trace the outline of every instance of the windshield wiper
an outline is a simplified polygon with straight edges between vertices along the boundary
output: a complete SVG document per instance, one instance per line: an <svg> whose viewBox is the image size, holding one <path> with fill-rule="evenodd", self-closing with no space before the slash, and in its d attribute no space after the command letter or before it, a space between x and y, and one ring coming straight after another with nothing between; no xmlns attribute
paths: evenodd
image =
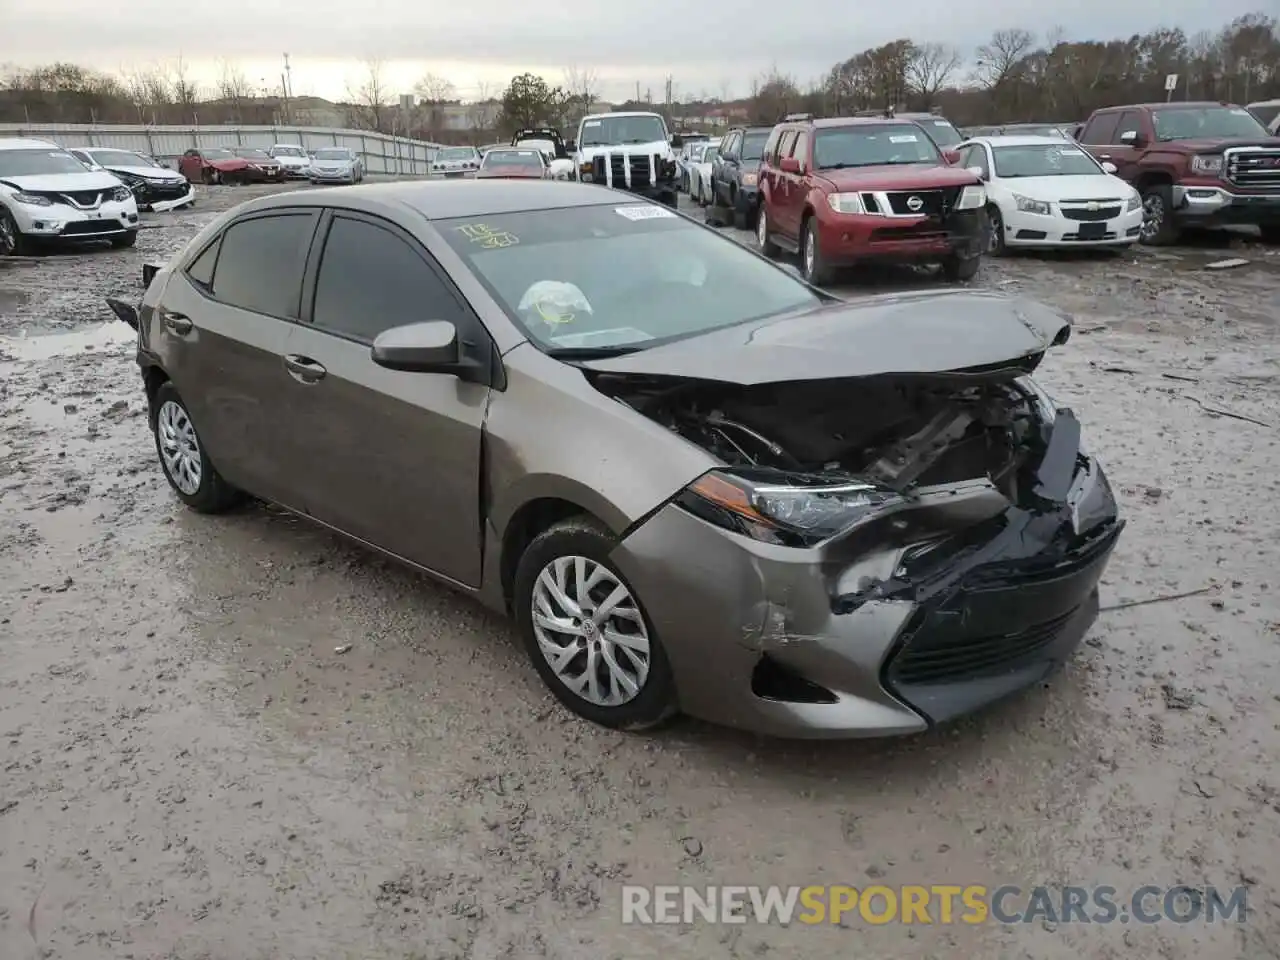
<svg viewBox="0 0 1280 960"><path fill-rule="evenodd" d="M637 352L640 348L636 346L626 345L613 345L611 346L585 347L549 347L544 351L547 355L557 359L566 360L578 360L585 361L603 359L625 355Z"/></svg>

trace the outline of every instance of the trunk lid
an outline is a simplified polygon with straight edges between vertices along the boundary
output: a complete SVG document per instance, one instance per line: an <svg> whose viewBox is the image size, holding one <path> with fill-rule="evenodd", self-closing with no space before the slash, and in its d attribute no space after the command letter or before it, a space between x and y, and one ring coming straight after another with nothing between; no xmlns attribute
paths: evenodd
<svg viewBox="0 0 1280 960"><path fill-rule="evenodd" d="M1070 317L1035 300L975 291L946 291L890 295L824 305L796 314L743 323L619 357L580 362L581 367L600 373L674 377L742 385L894 375L924 375L986 373L1005 368L1022 373L1034 368L1048 347L1065 343L1071 330Z"/></svg>

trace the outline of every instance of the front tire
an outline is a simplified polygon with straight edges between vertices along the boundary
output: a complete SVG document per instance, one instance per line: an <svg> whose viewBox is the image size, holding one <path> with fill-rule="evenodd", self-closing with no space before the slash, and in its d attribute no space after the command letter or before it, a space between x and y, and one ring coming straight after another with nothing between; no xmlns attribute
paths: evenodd
<svg viewBox="0 0 1280 960"><path fill-rule="evenodd" d="M1006 253L1005 232L1003 221L999 208L991 204L987 209L989 235L988 237L987 254L993 256L1002 256Z"/></svg>
<svg viewBox="0 0 1280 960"><path fill-rule="evenodd" d="M822 286L830 283L835 272L826 261L821 249L820 237L816 217L811 215L805 222L802 231L801 257L803 278L813 286Z"/></svg>
<svg viewBox="0 0 1280 960"><path fill-rule="evenodd" d="M676 691L670 665L646 614L631 588L609 562L618 540L591 517L579 516L558 522L534 538L519 560L514 582L513 601L516 622L536 671L558 700L574 713L594 723L615 729L644 730L657 726L677 713Z"/></svg>
<svg viewBox="0 0 1280 960"><path fill-rule="evenodd" d="M1154 246L1165 246L1175 244L1181 232L1174 221L1173 214L1172 187L1167 184L1155 184L1145 188L1142 193L1144 217L1140 237L1143 243Z"/></svg>
<svg viewBox="0 0 1280 960"><path fill-rule="evenodd" d="M662 195L661 202L672 209L678 209L679 197L678 193L675 190Z"/></svg>
<svg viewBox="0 0 1280 960"><path fill-rule="evenodd" d="M174 492L184 504L200 513L213 514L224 512L242 501L243 495L224 481L210 461L183 401L171 383L165 382L158 390L155 399L154 431L156 447L164 474Z"/></svg>
<svg viewBox="0 0 1280 960"><path fill-rule="evenodd" d="M962 257L954 254L943 261L942 267L943 275L946 281L953 283L970 281L976 277L980 269L982 256Z"/></svg>
<svg viewBox="0 0 1280 960"><path fill-rule="evenodd" d="M16 220L7 208L0 206L0 256L21 256L26 254L31 250L31 240L23 234L19 228Z"/></svg>
<svg viewBox="0 0 1280 960"><path fill-rule="evenodd" d="M109 242L112 248L121 249L135 247L137 240L138 230L130 230L123 234L115 236L110 238Z"/></svg>
<svg viewBox="0 0 1280 960"><path fill-rule="evenodd" d="M770 226L767 215L767 207L766 203L761 203L757 219L756 231L758 247L761 254L771 259L776 258L780 252L780 247L770 239Z"/></svg>
<svg viewBox="0 0 1280 960"><path fill-rule="evenodd" d="M1259 226L1262 241L1267 244L1280 245L1280 223L1268 223Z"/></svg>

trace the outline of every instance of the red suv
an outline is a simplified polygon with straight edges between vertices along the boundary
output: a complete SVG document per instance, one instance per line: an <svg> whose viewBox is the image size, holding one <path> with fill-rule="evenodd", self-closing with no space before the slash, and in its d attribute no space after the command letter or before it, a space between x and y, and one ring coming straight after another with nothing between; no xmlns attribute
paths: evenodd
<svg viewBox="0 0 1280 960"><path fill-rule="evenodd" d="M805 278L816 286L829 282L836 267L871 261L940 262L947 281L967 281L977 274L984 245L986 196L981 180L968 170L952 165L957 156L945 155L915 121L885 118L789 119L775 127L765 148L759 172L760 212L756 228L759 247L766 256L777 256L780 247L799 254Z"/></svg>

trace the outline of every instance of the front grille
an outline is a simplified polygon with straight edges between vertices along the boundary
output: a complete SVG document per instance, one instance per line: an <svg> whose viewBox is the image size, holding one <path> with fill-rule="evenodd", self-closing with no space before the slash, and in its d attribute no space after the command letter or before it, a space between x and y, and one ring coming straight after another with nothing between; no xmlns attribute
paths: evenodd
<svg viewBox="0 0 1280 960"><path fill-rule="evenodd" d="M122 231L123 227L117 220L101 220L74 221L67 223L62 232L62 236L73 236L103 234Z"/></svg>
<svg viewBox="0 0 1280 960"><path fill-rule="evenodd" d="M1118 205L1100 207L1095 210L1090 210L1084 207L1068 207L1064 205L1061 209L1063 216L1067 219L1078 221L1093 222L1110 220L1120 215L1122 207Z"/></svg>
<svg viewBox="0 0 1280 960"><path fill-rule="evenodd" d="M1244 187L1280 187L1280 149L1245 147L1227 149L1224 153L1225 178L1233 184Z"/></svg>
<svg viewBox="0 0 1280 960"><path fill-rule="evenodd" d="M64 192L62 195L76 205L83 207L91 207L99 205L101 201L101 191L95 190L91 191L80 191Z"/></svg>
<svg viewBox="0 0 1280 960"><path fill-rule="evenodd" d="M1060 635L1076 611L1072 610L1055 618L1013 633L998 635L957 637L949 631L932 631L910 638L892 665L893 678L898 684L915 685L949 683L1002 672L1011 665L1051 645Z"/></svg>
<svg viewBox="0 0 1280 960"><path fill-rule="evenodd" d="M890 192L886 194L892 213L899 216L939 216L944 215L954 208L962 188L957 186L948 188L914 191L902 191ZM912 201L918 199L918 204Z"/></svg>
<svg viewBox="0 0 1280 960"><path fill-rule="evenodd" d="M595 180L615 188L624 189L641 189L653 186L661 179L662 159L658 154L631 154L620 152L613 152L594 156L592 173Z"/></svg>

